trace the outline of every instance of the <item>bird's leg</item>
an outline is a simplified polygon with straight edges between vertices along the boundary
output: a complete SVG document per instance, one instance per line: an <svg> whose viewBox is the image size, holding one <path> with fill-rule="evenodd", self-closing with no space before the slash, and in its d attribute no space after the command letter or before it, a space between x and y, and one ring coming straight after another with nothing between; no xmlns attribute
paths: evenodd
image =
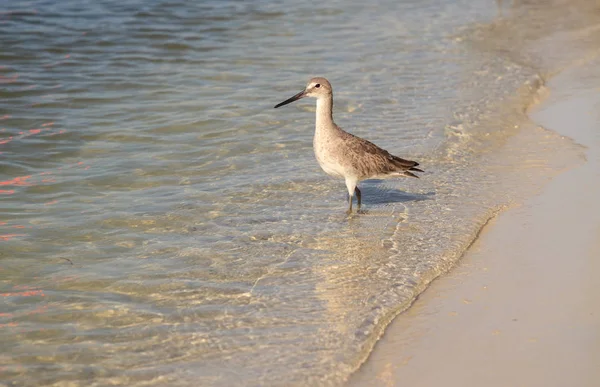
<svg viewBox="0 0 600 387"><path fill-rule="evenodd" d="M350 215L352 211L352 200L354 195L356 191L357 181L358 183L357 179L350 177L346 177L345 181L349 196L349 208L347 212L348 215ZM358 202L359 204L360 202L360 198Z"/></svg>
<svg viewBox="0 0 600 387"><path fill-rule="evenodd" d="M361 207L361 192L358 187L355 188L355 192L357 199L357 212L360 211Z"/></svg>
<svg viewBox="0 0 600 387"><path fill-rule="evenodd" d="M347 211L346 212L347 215L350 215L352 213L353 197L353 196L349 194L348 197L349 207Z"/></svg>

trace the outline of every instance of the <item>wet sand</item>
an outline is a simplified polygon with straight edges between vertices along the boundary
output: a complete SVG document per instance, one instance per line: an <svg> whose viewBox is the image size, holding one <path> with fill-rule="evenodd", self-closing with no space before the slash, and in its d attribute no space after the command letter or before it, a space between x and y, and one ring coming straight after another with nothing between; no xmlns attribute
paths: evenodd
<svg viewBox="0 0 600 387"><path fill-rule="evenodd" d="M600 61L596 58L563 71L549 82L550 96L529 115L536 123L570 138L585 147L586 162L559 175L546 184L539 194L500 214L486 225L477 240L453 270L433 283L419 298L410 309L395 319L365 364L350 379L347 386L444 386L448 387L479 386L565 386L592 387L600 384L600 234L600 70Z"/></svg>

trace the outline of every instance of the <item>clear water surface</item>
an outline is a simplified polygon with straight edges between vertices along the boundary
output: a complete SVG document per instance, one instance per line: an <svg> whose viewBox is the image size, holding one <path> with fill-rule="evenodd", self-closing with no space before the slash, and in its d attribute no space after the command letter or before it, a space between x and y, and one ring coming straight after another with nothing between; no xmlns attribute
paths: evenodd
<svg viewBox="0 0 600 387"><path fill-rule="evenodd" d="M328 385L341 383L362 362L388 321L412 301L428 282L455 262L491 214L509 201L513 185L498 183L523 167L515 160L493 156L524 123L524 109L536 93L549 65L531 47L550 33L544 27L550 15L529 4L476 1L317 1L60 1L1 2L0 6L0 381L9 385ZM421 179L364 182L361 187L367 214L346 218L345 184L329 178L319 169L312 152L314 101L304 100L275 111L272 106L302 89L308 77L325 76L333 83L337 124L403 157L418 160L426 171ZM592 16L577 25L581 13L570 10L561 32L592 25ZM553 138L530 143L554 150ZM542 161L529 163L530 174L535 174Z"/></svg>

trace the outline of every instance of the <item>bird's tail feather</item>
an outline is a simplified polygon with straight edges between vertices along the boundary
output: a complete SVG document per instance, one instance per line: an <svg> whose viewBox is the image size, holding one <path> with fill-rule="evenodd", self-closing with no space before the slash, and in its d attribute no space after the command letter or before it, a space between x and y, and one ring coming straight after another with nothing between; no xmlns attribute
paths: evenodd
<svg viewBox="0 0 600 387"><path fill-rule="evenodd" d="M419 178L419 176L408 171L405 171L404 170L403 175L411 177Z"/></svg>

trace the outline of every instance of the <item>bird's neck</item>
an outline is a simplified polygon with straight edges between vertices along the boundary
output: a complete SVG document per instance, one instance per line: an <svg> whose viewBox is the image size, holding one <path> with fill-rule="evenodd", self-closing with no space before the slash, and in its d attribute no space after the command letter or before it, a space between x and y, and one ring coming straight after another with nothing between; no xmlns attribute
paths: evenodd
<svg viewBox="0 0 600 387"><path fill-rule="evenodd" d="M325 131L329 131L336 128L332 116L333 100L332 95L328 97L322 98L317 99L316 108L316 132Z"/></svg>

